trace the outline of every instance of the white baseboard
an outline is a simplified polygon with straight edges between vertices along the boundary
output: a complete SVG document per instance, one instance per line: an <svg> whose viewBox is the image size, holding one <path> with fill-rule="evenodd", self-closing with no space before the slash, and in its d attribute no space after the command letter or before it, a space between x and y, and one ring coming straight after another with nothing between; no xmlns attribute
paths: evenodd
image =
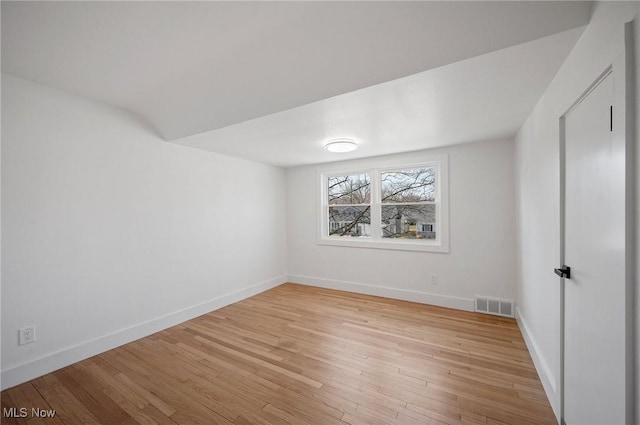
<svg viewBox="0 0 640 425"><path fill-rule="evenodd" d="M550 404L558 421L560 421L560 407L558 390L554 376L548 364L542 355L538 345L535 341L525 320L522 316L520 310L516 306L516 319L520 328L527 347L531 355L535 367L537 371Z"/></svg>
<svg viewBox="0 0 640 425"><path fill-rule="evenodd" d="M289 275L289 282L310 286L347 291L358 293L408 301L445 307L468 311L474 311L474 300L470 299L436 294L379 286L354 282L341 281L300 275Z"/></svg>
<svg viewBox="0 0 640 425"><path fill-rule="evenodd" d="M191 319L273 288L287 282L287 275L282 275L231 293L225 294L200 304L171 313L165 316L135 325L82 343L22 364L2 370L0 388L4 390L109 350L166 329Z"/></svg>

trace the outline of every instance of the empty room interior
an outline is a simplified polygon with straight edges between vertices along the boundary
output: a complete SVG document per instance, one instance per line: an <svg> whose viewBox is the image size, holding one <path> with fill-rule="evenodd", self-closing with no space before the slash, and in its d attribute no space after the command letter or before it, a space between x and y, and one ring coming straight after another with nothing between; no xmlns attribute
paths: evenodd
<svg viewBox="0 0 640 425"><path fill-rule="evenodd" d="M522 425L551 424L640 425L640 250L639 45L640 1L481 1L1 1L1 422L9 424L59 424Z"/></svg>

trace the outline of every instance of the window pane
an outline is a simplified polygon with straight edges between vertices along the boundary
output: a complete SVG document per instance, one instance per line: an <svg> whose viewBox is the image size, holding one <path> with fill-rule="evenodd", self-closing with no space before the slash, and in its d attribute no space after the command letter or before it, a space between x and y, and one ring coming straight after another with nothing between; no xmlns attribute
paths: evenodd
<svg viewBox="0 0 640 425"><path fill-rule="evenodd" d="M358 237L370 237L371 233L370 207L339 206L329 207L329 215L328 230L329 236Z"/></svg>
<svg viewBox="0 0 640 425"><path fill-rule="evenodd" d="M353 175L330 177L328 179L328 205L351 204L370 204L370 176L367 174L357 174Z"/></svg>
<svg viewBox="0 0 640 425"><path fill-rule="evenodd" d="M418 169L408 169L381 173L381 198L382 202L394 203L435 201L436 173L434 168L420 168Z"/></svg>
<svg viewBox="0 0 640 425"><path fill-rule="evenodd" d="M432 240L436 239L436 206L432 204L427 205L384 205L381 207L382 219L382 238L417 239Z"/></svg>

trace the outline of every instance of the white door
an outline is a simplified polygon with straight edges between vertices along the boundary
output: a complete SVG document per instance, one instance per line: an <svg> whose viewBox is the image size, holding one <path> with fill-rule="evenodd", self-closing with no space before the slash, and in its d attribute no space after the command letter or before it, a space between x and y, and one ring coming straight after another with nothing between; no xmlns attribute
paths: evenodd
<svg viewBox="0 0 640 425"><path fill-rule="evenodd" d="M625 295L625 150L623 125L616 126L613 109L622 106L615 104L616 75L609 71L564 117L565 152L564 223L564 262L570 269L570 277L564 280L564 420L567 425L589 424L606 425L625 424L625 371L626 353L625 336L626 318Z"/></svg>

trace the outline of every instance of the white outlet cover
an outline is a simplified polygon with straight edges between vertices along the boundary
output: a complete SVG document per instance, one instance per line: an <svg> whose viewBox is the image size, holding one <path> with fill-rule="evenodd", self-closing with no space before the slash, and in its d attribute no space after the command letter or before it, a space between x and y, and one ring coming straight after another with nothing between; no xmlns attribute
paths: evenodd
<svg viewBox="0 0 640 425"><path fill-rule="evenodd" d="M19 337L19 345L24 345L35 342L35 326L31 326L29 327L23 328L18 331Z"/></svg>

